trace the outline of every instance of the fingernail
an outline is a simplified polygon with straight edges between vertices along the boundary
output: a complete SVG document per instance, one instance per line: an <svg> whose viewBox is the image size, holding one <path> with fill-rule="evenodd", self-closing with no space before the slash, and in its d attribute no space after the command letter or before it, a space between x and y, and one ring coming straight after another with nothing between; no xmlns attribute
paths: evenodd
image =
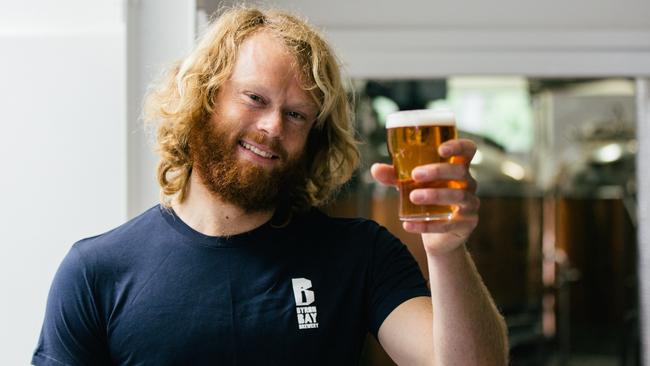
<svg viewBox="0 0 650 366"><path fill-rule="evenodd" d="M413 191L411 194L411 200L414 202L418 202L422 201L425 197L424 193L419 191Z"/></svg>
<svg viewBox="0 0 650 366"><path fill-rule="evenodd" d="M452 150L448 147L443 146L443 147L440 148L440 153L443 155L447 156L451 154Z"/></svg>
<svg viewBox="0 0 650 366"><path fill-rule="evenodd" d="M426 179L426 174L424 171L420 170L414 170L413 169L412 174L413 179L417 180L421 180Z"/></svg>

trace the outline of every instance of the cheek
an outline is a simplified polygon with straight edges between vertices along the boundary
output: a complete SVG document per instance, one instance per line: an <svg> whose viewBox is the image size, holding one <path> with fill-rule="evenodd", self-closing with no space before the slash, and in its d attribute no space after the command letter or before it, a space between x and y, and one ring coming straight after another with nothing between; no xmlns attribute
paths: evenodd
<svg viewBox="0 0 650 366"><path fill-rule="evenodd" d="M225 124L233 125L239 124L239 121L244 121L249 114L247 107L241 101L227 93L220 97L216 106L215 111L221 121Z"/></svg>
<svg viewBox="0 0 650 366"><path fill-rule="evenodd" d="M225 131L229 136L238 135L242 133L246 128L246 121L250 120L245 113L241 113L241 111L237 108L231 108L226 111L222 111L218 116L214 118L213 123L215 123L221 131Z"/></svg>
<svg viewBox="0 0 650 366"><path fill-rule="evenodd" d="M307 146L309 133L309 130L299 130L293 132L288 140L291 144L287 144L287 149L292 155L296 155L301 154L307 150Z"/></svg>

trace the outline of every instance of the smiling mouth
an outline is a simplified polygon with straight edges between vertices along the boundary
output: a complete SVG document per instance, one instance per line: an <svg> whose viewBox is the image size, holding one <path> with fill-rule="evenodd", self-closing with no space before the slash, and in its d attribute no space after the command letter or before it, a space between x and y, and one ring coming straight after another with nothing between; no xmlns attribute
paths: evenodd
<svg viewBox="0 0 650 366"><path fill-rule="evenodd" d="M263 158L270 159L276 159L279 157L278 156L271 154L260 149L243 141L239 141L239 145L242 147Z"/></svg>

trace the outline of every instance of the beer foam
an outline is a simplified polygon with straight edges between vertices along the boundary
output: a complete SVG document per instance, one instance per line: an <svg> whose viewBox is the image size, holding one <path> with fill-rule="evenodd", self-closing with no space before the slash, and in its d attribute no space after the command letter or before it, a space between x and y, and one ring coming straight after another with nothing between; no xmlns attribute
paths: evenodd
<svg viewBox="0 0 650 366"><path fill-rule="evenodd" d="M389 114L386 119L386 128L411 127L431 125L444 126L455 126L455 120L454 113L449 109L444 109L432 109L414 110L400 111Z"/></svg>

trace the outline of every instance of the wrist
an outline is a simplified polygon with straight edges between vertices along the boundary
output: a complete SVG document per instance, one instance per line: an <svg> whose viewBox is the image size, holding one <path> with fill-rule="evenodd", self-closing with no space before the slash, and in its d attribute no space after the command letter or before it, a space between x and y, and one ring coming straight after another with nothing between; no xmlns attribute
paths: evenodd
<svg viewBox="0 0 650 366"><path fill-rule="evenodd" d="M454 246L445 247L435 246L429 246L425 245L424 247L426 255L430 258L434 257L437 258L452 257L460 255L464 255L467 250L466 247L465 242Z"/></svg>

